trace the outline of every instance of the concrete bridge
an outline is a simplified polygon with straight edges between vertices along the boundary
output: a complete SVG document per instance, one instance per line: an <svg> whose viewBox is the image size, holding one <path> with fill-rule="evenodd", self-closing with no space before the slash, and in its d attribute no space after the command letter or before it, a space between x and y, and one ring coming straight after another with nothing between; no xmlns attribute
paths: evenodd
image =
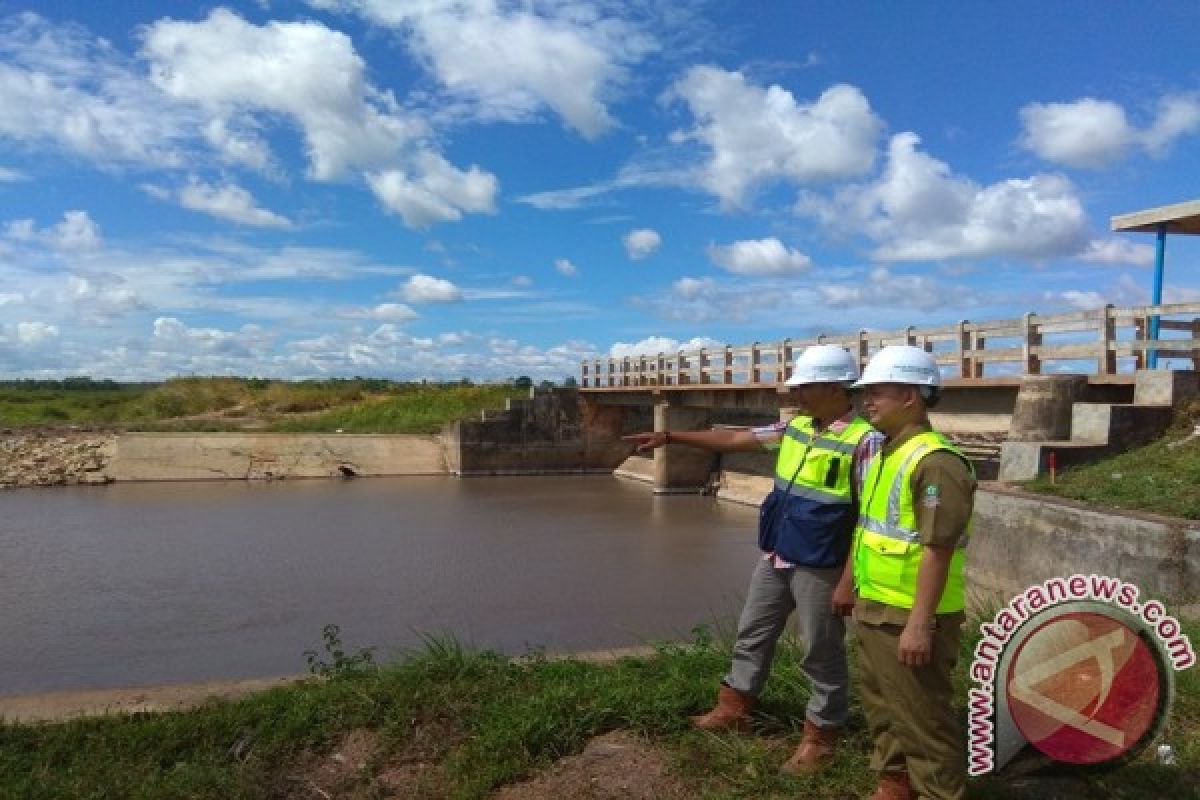
<svg viewBox="0 0 1200 800"><path fill-rule="evenodd" d="M1020 318L883 332L862 330L857 333L634 357L587 360L581 366L581 403L596 417L603 408L651 411L654 430L694 430L716 425L760 424L793 416L783 388L795 356L810 344L833 343L843 346L864 364L875 351L889 344L912 344L933 353L943 369L945 392L933 416L934 425L958 441L975 461L981 477L1015 479L1034 477L1052 449L1063 467L1155 438L1169 422L1171 404L1196 390L1196 370L1200 368L1200 303L1120 308L1109 306L1089 311L1050 315L1027 314ZM748 460L739 454L717 463L711 455L678 445L657 449L652 460L630 458L617 472L653 483L656 492L697 491L721 472L723 486L738 482L732 465ZM766 458L740 466L743 471L770 475ZM1159 360L1167 369L1147 370L1147 363Z"/></svg>

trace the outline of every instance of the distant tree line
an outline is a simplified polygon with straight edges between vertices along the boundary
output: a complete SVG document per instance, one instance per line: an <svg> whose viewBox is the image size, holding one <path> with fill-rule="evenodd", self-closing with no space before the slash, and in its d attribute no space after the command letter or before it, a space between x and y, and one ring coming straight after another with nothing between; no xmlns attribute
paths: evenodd
<svg viewBox="0 0 1200 800"><path fill-rule="evenodd" d="M57 380L35 379L0 380L0 388L11 389L42 390L54 390L59 391L70 390L113 391L138 386L152 386L157 384L153 382L119 382L108 379L95 380L87 376L75 376Z"/></svg>
<svg viewBox="0 0 1200 800"><path fill-rule="evenodd" d="M329 389L355 388L367 392L381 393L421 386L445 387L477 385L467 377L456 380L431 381L427 379L403 381L364 377L287 380L256 377L242 378L227 376L205 376L187 375L161 381L123 382L110 379L94 379L88 376L74 376L61 379L22 379L0 380L0 388L22 390L81 391L113 391L137 387L148 388L172 383L183 384L192 381L205 381L217 379L243 381L250 390L264 390L272 384L286 384L299 387ZM570 388L578 386L576 377L568 375L559 384L545 379L537 384L540 388L552 388L558 385ZM525 374L506 381L518 389L529 389L535 385L534 380Z"/></svg>

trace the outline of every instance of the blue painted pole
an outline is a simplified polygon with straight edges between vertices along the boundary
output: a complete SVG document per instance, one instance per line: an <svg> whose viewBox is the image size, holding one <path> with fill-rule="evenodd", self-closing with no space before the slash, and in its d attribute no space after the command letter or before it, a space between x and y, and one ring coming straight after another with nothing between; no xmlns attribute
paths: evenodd
<svg viewBox="0 0 1200 800"><path fill-rule="evenodd" d="M1157 227L1157 233L1155 267L1154 279L1151 302L1155 306L1161 305L1162 301L1163 278L1165 258L1165 247L1167 227L1165 223L1160 223ZM1151 315L1149 322L1149 338L1153 341L1157 341L1159 333L1159 315ZM1154 370L1157 366L1157 350L1151 348L1148 353L1148 368Z"/></svg>

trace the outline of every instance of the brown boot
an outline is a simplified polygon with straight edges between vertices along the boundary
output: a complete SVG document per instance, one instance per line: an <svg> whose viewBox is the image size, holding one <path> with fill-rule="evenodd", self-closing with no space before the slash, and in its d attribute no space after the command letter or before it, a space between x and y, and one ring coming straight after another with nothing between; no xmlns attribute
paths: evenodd
<svg viewBox="0 0 1200 800"><path fill-rule="evenodd" d="M754 703L753 697L722 684L719 689L716 706L706 714L689 718L693 726L703 730L713 731L730 730L738 732L746 732L751 728L750 712Z"/></svg>
<svg viewBox="0 0 1200 800"><path fill-rule="evenodd" d="M886 771L880 773L879 782L875 791L867 800L916 800L908 779L907 771Z"/></svg>
<svg viewBox="0 0 1200 800"><path fill-rule="evenodd" d="M832 758L836 748L840 729L835 727L822 728L806 719L802 739L796 751L780 768L782 772L793 775L799 775L815 772L823 768Z"/></svg>

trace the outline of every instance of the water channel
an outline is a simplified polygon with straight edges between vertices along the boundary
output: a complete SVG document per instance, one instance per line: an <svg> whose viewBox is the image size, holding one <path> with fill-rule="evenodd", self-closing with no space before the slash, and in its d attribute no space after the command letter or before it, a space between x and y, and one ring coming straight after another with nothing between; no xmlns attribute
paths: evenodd
<svg viewBox="0 0 1200 800"><path fill-rule="evenodd" d="M305 649L319 649L322 625L338 624L347 647L377 646L384 659L419 645L422 634L450 634L463 643L518 654L539 646L553 652L620 647L689 636L694 625L735 616L755 557L755 509L695 496L654 497L645 486L606 476L460 479L439 477L328 481L154 483L0 492L0 695L68 689L120 687L302 673Z"/></svg>

